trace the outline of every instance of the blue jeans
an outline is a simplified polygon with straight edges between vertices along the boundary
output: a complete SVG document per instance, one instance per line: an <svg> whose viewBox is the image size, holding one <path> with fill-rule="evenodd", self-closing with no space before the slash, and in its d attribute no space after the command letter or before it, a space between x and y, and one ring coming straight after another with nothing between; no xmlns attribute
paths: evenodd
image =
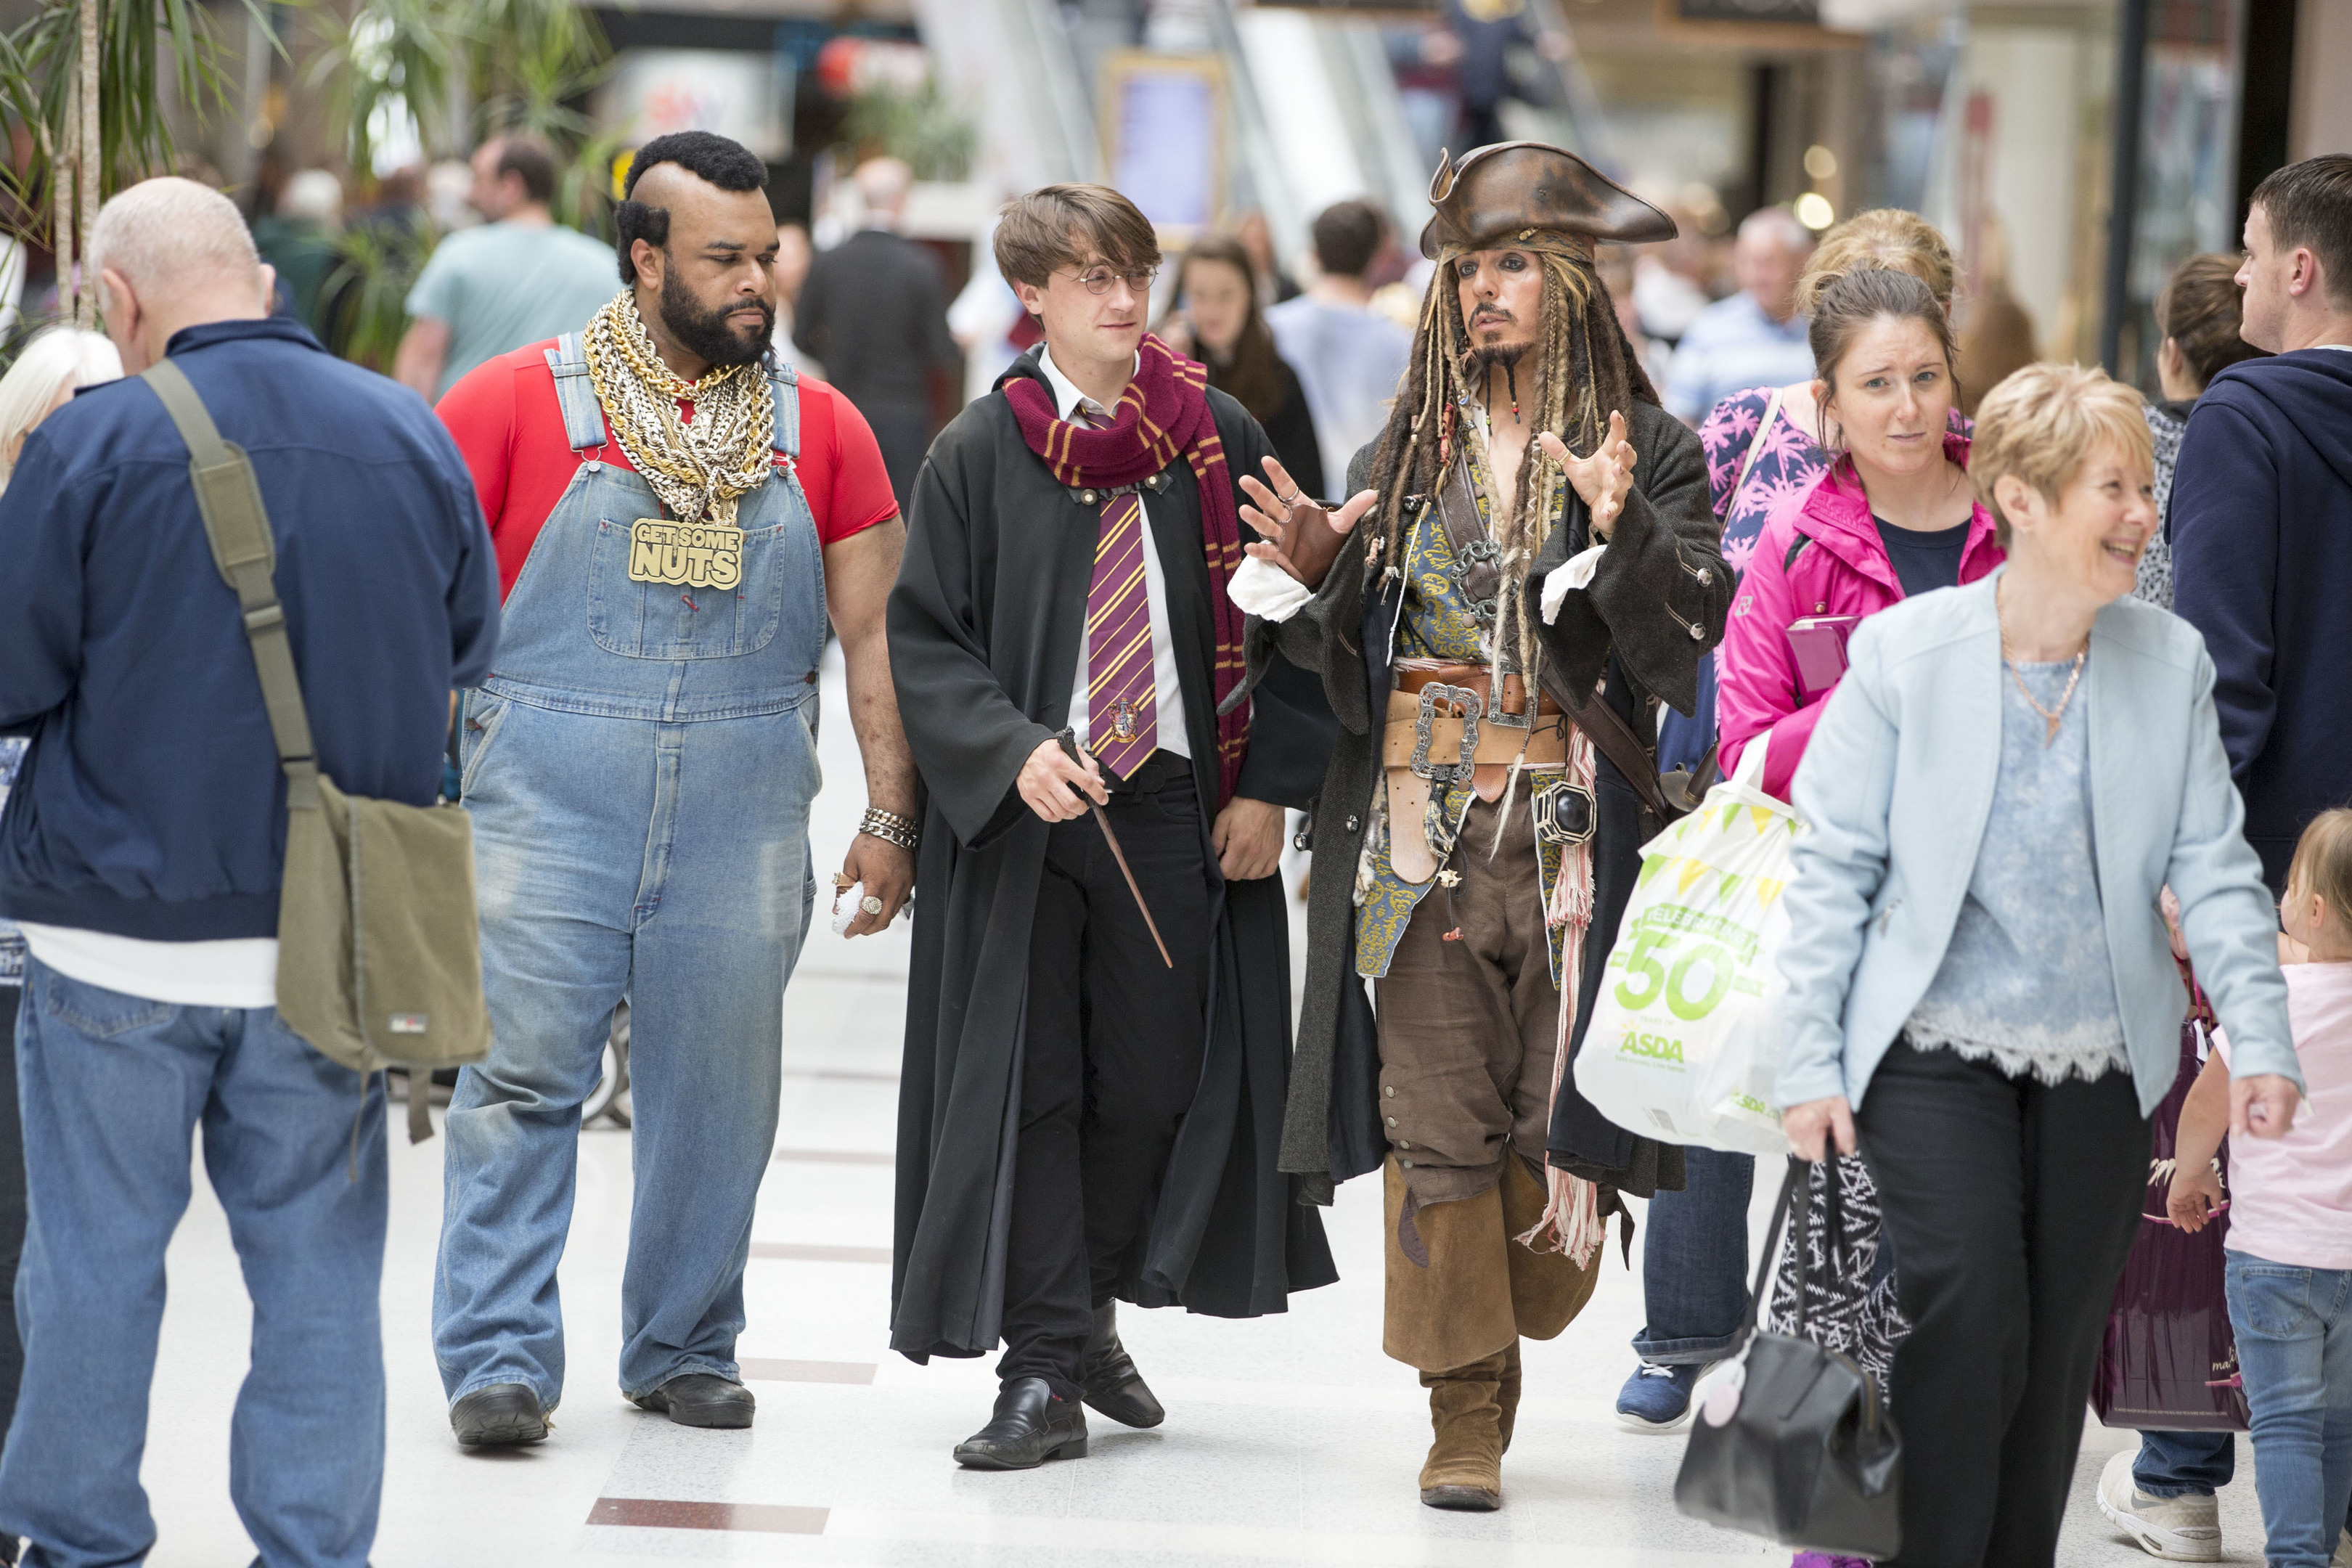
<svg viewBox="0 0 2352 1568"><path fill-rule="evenodd" d="M2352 1271L2315 1269L2276 1264L2231 1248L2225 1253L2227 1298L2249 1404L2269 1568L2326 1568L2352 1504Z"/></svg>
<svg viewBox="0 0 2352 1568"><path fill-rule="evenodd" d="M2150 1498L2173 1499L2187 1495L2210 1496L2231 1482L2234 1474L2234 1434L2227 1431L2162 1432L2144 1430L2133 1471L2135 1488Z"/></svg>
<svg viewBox="0 0 2352 1568"><path fill-rule="evenodd" d="M190 1130L201 1128L206 1173L226 1213L253 1305L251 1363L230 1428L232 1500L266 1568L364 1568L377 1524L384 1448L384 1397L379 1300L387 1212L383 1089L322 1058L280 1023L274 1009L191 1008L131 996L68 978L30 962L16 1037L30 1218L16 1298L26 1355L13 1440L0 1457L0 1530L27 1538L26 1568L95 1568L141 1561L157 1539L139 1477L165 1289L165 1249L191 1196Z"/></svg>
<svg viewBox="0 0 2352 1568"><path fill-rule="evenodd" d="M446 1119L445 1215L434 1302L435 1353L450 1400L491 1384L525 1383L549 1409L561 1401L566 1372L557 1274L572 1213L582 1103L597 1082L612 1011L625 994L631 1004L634 1191L622 1300L621 1391L635 1397L689 1372L734 1379L754 1202L772 1157L780 1100L783 986L802 947L814 896L805 821L819 779L806 708L751 718L672 723L563 712L476 691L466 693L465 802L473 815L485 987L495 1038L488 1059L462 1072Z"/></svg>
<svg viewBox="0 0 2352 1568"><path fill-rule="evenodd" d="M1731 1350L1748 1301L1748 1214L1755 1165L1753 1156L1690 1146L1685 1149L1685 1185L1682 1191L1659 1191L1649 1204L1643 1264L1646 1324L1631 1342L1643 1361L1661 1365L1702 1363L1720 1359Z"/></svg>

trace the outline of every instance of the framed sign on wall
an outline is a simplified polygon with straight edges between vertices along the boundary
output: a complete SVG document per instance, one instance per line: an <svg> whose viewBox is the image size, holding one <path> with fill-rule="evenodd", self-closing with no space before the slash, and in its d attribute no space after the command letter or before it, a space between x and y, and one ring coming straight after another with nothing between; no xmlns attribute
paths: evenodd
<svg viewBox="0 0 2352 1568"><path fill-rule="evenodd" d="M1179 248L1216 226L1223 211L1226 84L1222 62L1213 56L1182 56L1123 50L1104 61L1104 89L1100 97L1103 151L1112 185L1127 195L1153 223L1163 246Z"/></svg>

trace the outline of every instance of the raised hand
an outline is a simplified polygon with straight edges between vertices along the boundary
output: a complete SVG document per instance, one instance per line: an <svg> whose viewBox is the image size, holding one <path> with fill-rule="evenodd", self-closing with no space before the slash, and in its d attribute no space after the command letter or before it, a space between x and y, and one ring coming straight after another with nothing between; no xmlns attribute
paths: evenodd
<svg viewBox="0 0 2352 1568"><path fill-rule="evenodd" d="M1270 456L1263 463L1270 485L1246 474L1240 477L1240 486L1255 504L1244 504L1240 516L1263 538L1244 547L1247 554L1277 567L1310 589L1319 588L1342 544L1377 500L1377 492L1368 489L1349 499L1337 512L1328 511L1319 502L1303 496L1280 463Z"/></svg>
<svg viewBox="0 0 2352 1568"><path fill-rule="evenodd" d="M1627 437L1623 414L1612 412L1606 435L1593 454L1580 458L1572 453L1556 434L1542 431L1538 440L1544 455L1561 468L1588 510L1592 535L1597 542L1607 542L1631 487L1638 455Z"/></svg>

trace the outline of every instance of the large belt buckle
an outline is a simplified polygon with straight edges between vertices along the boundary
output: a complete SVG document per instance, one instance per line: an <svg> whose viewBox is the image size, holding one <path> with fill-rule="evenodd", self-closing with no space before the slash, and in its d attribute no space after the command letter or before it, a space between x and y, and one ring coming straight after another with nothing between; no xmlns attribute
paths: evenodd
<svg viewBox="0 0 2352 1568"><path fill-rule="evenodd" d="M1477 565L1497 563L1500 558L1499 547L1491 537L1482 537L1467 542L1458 552L1450 574L1456 588L1467 604L1474 617L1482 625L1490 626L1495 623L1498 611L1498 597L1491 595L1482 597L1473 594L1467 584L1467 574Z"/></svg>
<svg viewBox="0 0 2352 1568"><path fill-rule="evenodd" d="M1595 826L1596 805L1592 792L1565 779L1535 794L1532 800L1534 825L1539 841L1570 847L1591 839Z"/></svg>
<svg viewBox="0 0 2352 1568"><path fill-rule="evenodd" d="M1474 775L1482 704L1479 694L1470 688L1434 683L1422 688L1416 727L1416 743L1408 766L1414 774L1438 784L1468 784ZM1433 720L1440 701L1459 709L1463 724L1459 762L1455 763L1433 763L1429 761Z"/></svg>

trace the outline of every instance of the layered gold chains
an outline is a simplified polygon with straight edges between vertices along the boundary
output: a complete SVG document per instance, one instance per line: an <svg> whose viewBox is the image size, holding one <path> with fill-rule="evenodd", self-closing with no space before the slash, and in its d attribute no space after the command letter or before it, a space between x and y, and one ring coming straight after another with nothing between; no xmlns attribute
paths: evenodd
<svg viewBox="0 0 2352 1568"><path fill-rule="evenodd" d="M732 524L739 498L763 483L769 473L774 408L771 384L759 364L716 367L694 383L683 381L665 365L647 333L631 292L624 290L592 317L583 339L591 379L615 436L635 468L679 521ZM679 416L679 401L692 403L695 416L689 422Z"/></svg>

